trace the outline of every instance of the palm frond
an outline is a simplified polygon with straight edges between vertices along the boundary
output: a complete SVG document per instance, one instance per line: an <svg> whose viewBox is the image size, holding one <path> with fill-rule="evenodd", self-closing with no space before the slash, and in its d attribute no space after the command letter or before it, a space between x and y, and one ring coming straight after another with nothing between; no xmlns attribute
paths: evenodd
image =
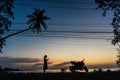
<svg viewBox="0 0 120 80"><path fill-rule="evenodd" d="M45 16L43 16L42 19L46 20L51 19L49 17Z"/></svg>
<svg viewBox="0 0 120 80"><path fill-rule="evenodd" d="M36 23L31 23L29 26L29 28L33 28L35 24Z"/></svg>
<svg viewBox="0 0 120 80"><path fill-rule="evenodd" d="M43 9L39 12L43 14L44 12L45 14L45 9Z"/></svg>
<svg viewBox="0 0 120 80"><path fill-rule="evenodd" d="M30 18L28 22L27 20L27 24L30 24L35 22L36 20L36 18Z"/></svg>
<svg viewBox="0 0 120 80"><path fill-rule="evenodd" d="M42 19L41 24L46 31L48 27L44 21Z"/></svg>
<svg viewBox="0 0 120 80"><path fill-rule="evenodd" d="M28 18L34 18L34 16L32 15L27 15Z"/></svg>

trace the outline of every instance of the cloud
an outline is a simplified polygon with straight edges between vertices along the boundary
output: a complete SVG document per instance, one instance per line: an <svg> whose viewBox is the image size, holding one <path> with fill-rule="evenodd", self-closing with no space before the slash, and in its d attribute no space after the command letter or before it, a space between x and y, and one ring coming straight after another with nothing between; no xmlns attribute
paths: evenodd
<svg viewBox="0 0 120 80"><path fill-rule="evenodd" d="M93 69L104 68L115 68L117 66L115 64L109 63L107 64L98 64L90 65L86 65L89 69ZM68 66L72 66L71 65L70 61L66 61L68 62L64 62L50 66L50 69L60 69L64 68L68 69L70 67Z"/></svg>
<svg viewBox="0 0 120 80"><path fill-rule="evenodd" d="M69 67L70 61L66 61L68 62L64 62L50 66L50 69L55 69L68 68Z"/></svg>
<svg viewBox="0 0 120 80"><path fill-rule="evenodd" d="M57 66L55 67L60 66L64 66L70 64L70 60L69 62L63 62L52 66Z"/></svg>
<svg viewBox="0 0 120 80"><path fill-rule="evenodd" d="M48 68L51 69L55 69L68 68L70 63L70 61L66 62L64 62L57 64L52 63L54 62L48 62ZM37 69L42 69L43 67L43 62L39 63L37 63L33 65L32 64L32 68Z"/></svg>
<svg viewBox="0 0 120 80"><path fill-rule="evenodd" d="M15 65L18 64L23 64L28 65L26 64L36 63L40 62L40 59L32 58L18 58L4 57L0 57L0 66L5 67L10 67L15 68L22 67L23 69L24 66Z"/></svg>
<svg viewBox="0 0 120 80"><path fill-rule="evenodd" d="M30 70L31 69L37 69L38 70L43 69L43 61L39 59L35 58L18 58L4 57L0 57L0 66L4 67L2 68L6 67L17 68ZM50 62L49 60L48 65L48 69L60 69L64 68L68 69L70 67L68 66L72 66L71 65L70 61L63 62L58 64L54 64L54 62ZM111 64L100 64L90 65L86 65L89 69L92 68L92 69L101 68L112 68L116 67L115 64L109 63Z"/></svg>
<svg viewBox="0 0 120 80"><path fill-rule="evenodd" d="M31 66L35 67L39 67L43 66L43 62L39 62L39 63L34 64ZM48 66L49 65L53 64L53 62L48 62Z"/></svg>
<svg viewBox="0 0 120 80"><path fill-rule="evenodd" d="M43 65L43 63L37 63L32 66L37 66L35 67Z"/></svg>
<svg viewBox="0 0 120 80"><path fill-rule="evenodd" d="M26 63L39 62L40 60L41 59L31 58L16 58L4 57L0 57L0 63Z"/></svg>

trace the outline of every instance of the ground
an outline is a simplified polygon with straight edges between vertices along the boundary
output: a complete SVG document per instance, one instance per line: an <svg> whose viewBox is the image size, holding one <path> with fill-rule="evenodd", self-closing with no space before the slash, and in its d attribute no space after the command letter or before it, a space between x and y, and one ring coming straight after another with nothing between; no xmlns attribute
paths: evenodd
<svg viewBox="0 0 120 80"><path fill-rule="evenodd" d="M92 72L88 73L44 73L46 74L42 73L8 73L10 74L6 73L1 73L0 76L0 80L120 80L120 72Z"/></svg>

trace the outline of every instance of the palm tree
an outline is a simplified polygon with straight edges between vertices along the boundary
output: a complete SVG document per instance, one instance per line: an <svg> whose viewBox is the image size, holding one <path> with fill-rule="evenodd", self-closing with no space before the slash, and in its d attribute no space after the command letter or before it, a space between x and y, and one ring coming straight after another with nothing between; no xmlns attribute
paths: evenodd
<svg viewBox="0 0 120 80"><path fill-rule="evenodd" d="M30 24L29 27L30 29L31 27L33 31L38 33L41 32L41 27L42 27L46 30L47 30L47 26L45 22L45 20L51 19L50 18L44 15L43 15L45 11L43 8L43 10L37 9L35 7L34 11L35 10L33 13L27 16L29 19L30 20L26 23Z"/></svg>
<svg viewBox="0 0 120 80"><path fill-rule="evenodd" d="M28 22L27 22L29 25L29 27L23 30L16 32L12 34L10 34L4 37L0 38L0 51L2 54L2 49L4 44L5 46L5 40L10 37L17 34L27 31L32 29L33 31L38 33L42 31L41 30L42 26L45 30L47 30L47 26L45 22L45 20L51 19L50 18L44 15L45 11L43 8L43 10L37 9L35 8L33 13L28 15L27 17L29 18Z"/></svg>
<svg viewBox="0 0 120 80"><path fill-rule="evenodd" d="M45 20L51 19L50 18L44 15L45 10L43 9L44 10L36 9L35 7L34 11L35 10L33 13L27 16L29 19L27 23L30 24L28 28L17 32L12 34L10 34L0 39L0 40L4 40L14 35L27 31L32 29L34 31L38 33L42 31L41 30L42 26L45 30L47 30L47 26L45 22Z"/></svg>

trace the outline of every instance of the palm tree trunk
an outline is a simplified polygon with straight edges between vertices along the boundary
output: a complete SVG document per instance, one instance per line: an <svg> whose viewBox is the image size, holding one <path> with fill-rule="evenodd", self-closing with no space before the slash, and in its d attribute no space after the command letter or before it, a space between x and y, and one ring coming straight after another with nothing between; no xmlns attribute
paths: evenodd
<svg viewBox="0 0 120 80"><path fill-rule="evenodd" d="M17 35L18 34L29 30L33 28L28 28L23 30L22 30L8 35L0 39L0 40L4 40L14 35Z"/></svg>

